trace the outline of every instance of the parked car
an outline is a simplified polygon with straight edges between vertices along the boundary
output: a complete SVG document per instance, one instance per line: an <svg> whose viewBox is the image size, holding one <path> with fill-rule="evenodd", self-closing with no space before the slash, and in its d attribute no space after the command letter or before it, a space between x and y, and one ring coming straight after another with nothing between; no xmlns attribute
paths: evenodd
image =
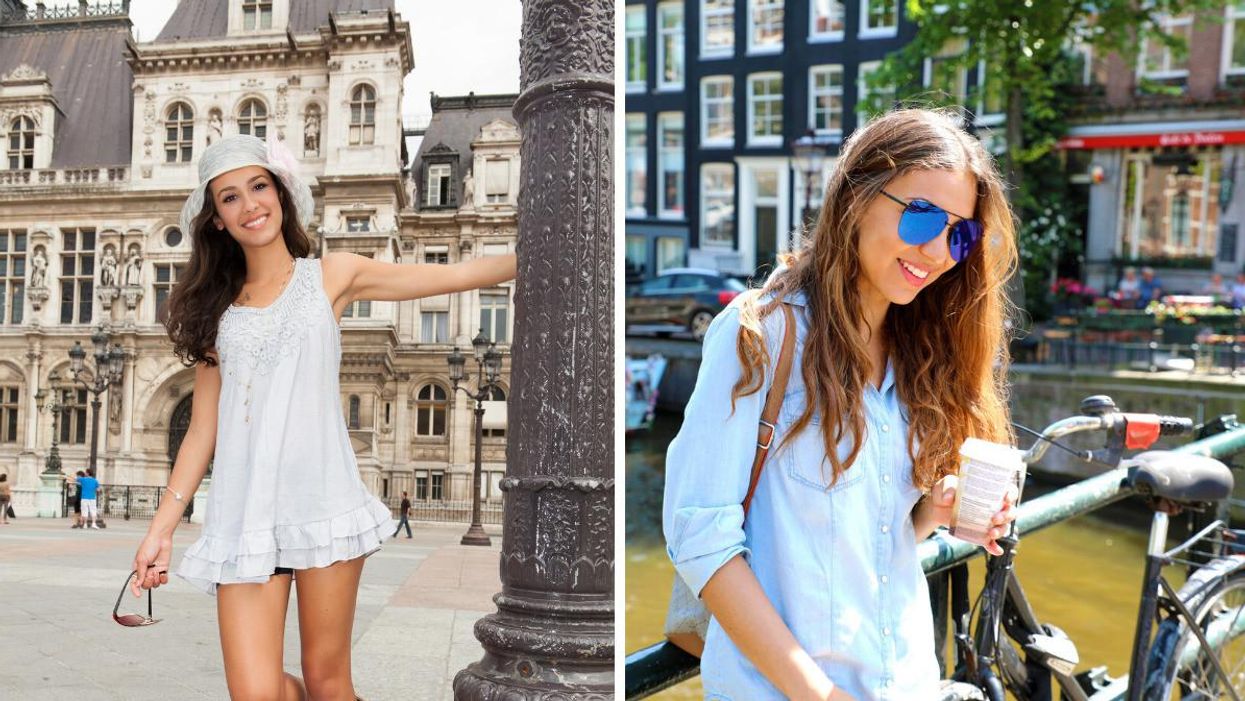
<svg viewBox="0 0 1245 701"><path fill-rule="evenodd" d="M658 276L633 287L628 293L625 308L627 333L654 333L660 337L679 332L689 332L696 341L702 340L713 318L739 294L747 289L745 284L738 279L709 269L677 268L668 269Z"/></svg>

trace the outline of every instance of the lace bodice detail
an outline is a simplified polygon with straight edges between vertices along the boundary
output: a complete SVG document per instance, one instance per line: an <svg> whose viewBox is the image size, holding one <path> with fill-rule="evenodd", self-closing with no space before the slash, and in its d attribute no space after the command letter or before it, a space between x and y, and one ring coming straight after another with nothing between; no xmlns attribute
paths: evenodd
<svg viewBox="0 0 1245 701"><path fill-rule="evenodd" d="M230 305L220 319L216 345L223 368L237 362L243 364L257 374L267 374L286 356L295 352L299 347L299 341L313 325L314 317L320 310L319 261L312 258L296 259L295 270L285 288L274 302L267 307L259 308Z"/></svg>

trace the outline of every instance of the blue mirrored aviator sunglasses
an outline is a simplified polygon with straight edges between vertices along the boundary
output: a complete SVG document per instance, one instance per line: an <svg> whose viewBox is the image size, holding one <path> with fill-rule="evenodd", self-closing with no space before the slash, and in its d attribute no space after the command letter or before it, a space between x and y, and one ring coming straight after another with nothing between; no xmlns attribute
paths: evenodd
<svg viewBox="0 0 1245 701"><path fill-rule="evenodd" d="M940 235L947 226L950 215L959 219L951 228L948 242L948 246L952 259L958 263L967 257L982 236L983 226L979 221L951 213L923 199L905 201L882 190L883 195L904 207L899 224L899 236L904 242L914 245L922 245Z"/></svg>

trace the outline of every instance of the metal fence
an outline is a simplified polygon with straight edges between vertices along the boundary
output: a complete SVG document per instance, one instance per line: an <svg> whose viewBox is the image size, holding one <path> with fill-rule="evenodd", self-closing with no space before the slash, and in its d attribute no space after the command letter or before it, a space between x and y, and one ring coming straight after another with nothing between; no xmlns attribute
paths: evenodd
<svg viewBox="0 0 1245 701"><path fill-rule="evenodd" d="M141 485L101 485L99 489L99 499L98 506L101 517L118 517L124 520L137 519L152 519L166 493L165 487ZM67 483L62 490L61 513L62 517L68 516L72 511L73 505L70 488ZM189 524L193 510L193 500L188 500L182 519Z"/></svg>
<svg viewBox="0 0 1245 701"><path fill-rule="evenodd" d="M1245 372L1245 355L1240 344L1174 344L1154 342L1142 343L1094 342L1071 338L1044 338L1029 353L1016 353L1016 362L1030 362L1042 365L1057 365L1073 369L1134 370L1154 372L1171 370L1208 375L1237 375Z"/></svg>
<svg viewBox="0 0 1245 701"><path fill-rule="evenodd" d="M430 500L411 500L410 521L436 521L470 523L472 519L472 501L464 501ZM499 501L482 501L481 506L481 523L501 525L503 514L503 504ZM392 496L383 500L391 509L396 519L399 515L401 497Z"/></svg>

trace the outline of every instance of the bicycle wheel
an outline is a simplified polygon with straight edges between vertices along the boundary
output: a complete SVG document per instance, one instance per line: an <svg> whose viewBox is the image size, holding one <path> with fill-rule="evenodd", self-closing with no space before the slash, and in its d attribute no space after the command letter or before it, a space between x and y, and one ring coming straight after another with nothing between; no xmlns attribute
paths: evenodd
<svg viewBox="0 0 1245 701"><path fill-rule="evenodd" d="M1181 618L1169 617L1160 625L1150 650L1145 698L1149 701L1168 701L1172 699L1207 701L1231 697L1227 691L1229 687L1245 699L1245 557L1233 556L1216 560L1199 569L1178 592L1179 598L1193 614L1199 628L1212 646L1211 651L1202 647L1196 635ZM1218 674L1210 658L1212 654L1227 675L1226 680Z"/></svg>

